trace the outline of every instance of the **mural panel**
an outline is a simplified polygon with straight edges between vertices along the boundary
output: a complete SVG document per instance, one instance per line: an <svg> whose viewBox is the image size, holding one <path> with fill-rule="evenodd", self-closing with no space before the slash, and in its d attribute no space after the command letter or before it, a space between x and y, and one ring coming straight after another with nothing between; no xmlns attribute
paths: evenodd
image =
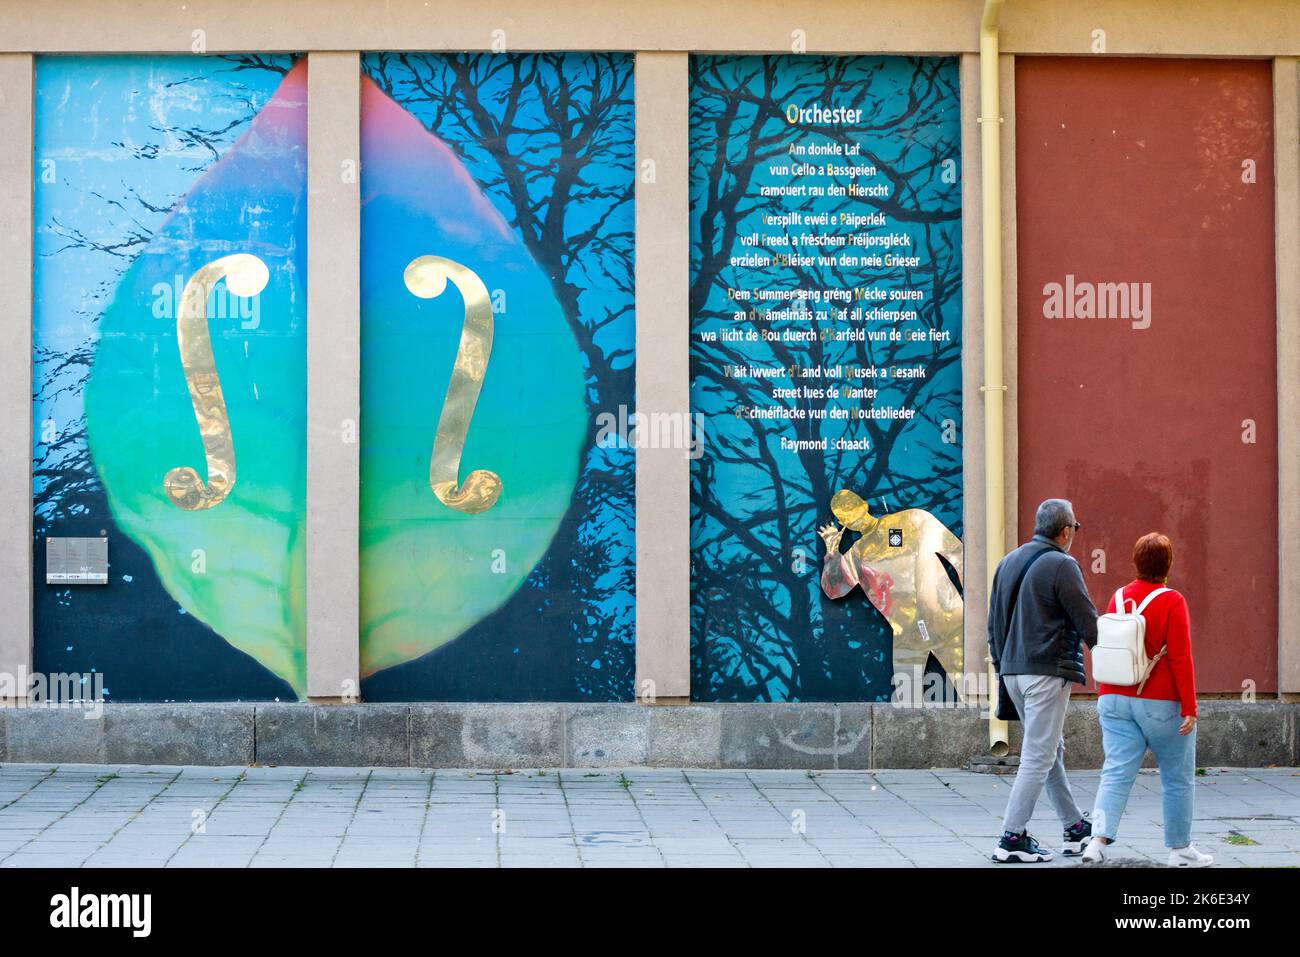
<svg viewBox="0 0 1300 957"><path fill-rule="evenodd" d="M702 453L693 464L693 592L692 695L706 701L885 700L899 678L939 688L962 671L961 271L960 112L957 62L952 58L700 56L691 63L692 404L703 428Z"/></svg>
<svg viewBox="0 0 1300 957"><path fill-rule="evenodd" d="M301 697L304 688L303 543L305 504L305 225L306 63L287 56L132 57L43 57L37 61L35 90L34 541L36 577L34 667L39 672L99 675L110 701ZM107 586L43 585L47 537L107 536L109 572Z"/></svg>
<svg viewBox="0 0 1300 957"><path fill-rule="evenodd" d="M619 700L631 698L634 655L634 453L626 437L601 426L632 406L634 365L633 212L634 119L631 57L599 54L369 54L362 59L362 345L361 662L366 700Z"/></svg>

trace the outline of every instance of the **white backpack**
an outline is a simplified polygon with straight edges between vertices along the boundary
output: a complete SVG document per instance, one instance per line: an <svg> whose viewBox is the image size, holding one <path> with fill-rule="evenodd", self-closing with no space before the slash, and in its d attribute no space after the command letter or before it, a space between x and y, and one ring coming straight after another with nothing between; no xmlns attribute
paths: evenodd
<svg viewBox="0 0 1300 957"><path fill-rule="evenodd" d="M1098 641L1092 652L1092 665L1093 677L1097 682L1120 686L1137 686L1140 695L1153 667L1166 654L1167 646L1163 646L1155 658L1147 658L1145 642L1146 623L1143 613L1152 600L1171 589L1162 587L1153 591L1138 605L1135 600L1128 603L1134 606L1131 612L1127 610L1121 588L1115 595L1116 611L1102 616L1098 619Z"/></svg>

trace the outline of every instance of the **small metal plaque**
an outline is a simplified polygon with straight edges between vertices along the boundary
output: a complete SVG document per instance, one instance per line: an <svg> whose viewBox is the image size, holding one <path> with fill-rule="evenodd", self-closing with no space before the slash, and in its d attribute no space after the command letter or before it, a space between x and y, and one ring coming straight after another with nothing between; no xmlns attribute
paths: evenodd
<svg viewBox="0 0 1300 957"><path fill-rule="evenodd" d="M47 557L46 584L97 584L104 585L108 583L108 541L106 537L47 537Z"/></svg>

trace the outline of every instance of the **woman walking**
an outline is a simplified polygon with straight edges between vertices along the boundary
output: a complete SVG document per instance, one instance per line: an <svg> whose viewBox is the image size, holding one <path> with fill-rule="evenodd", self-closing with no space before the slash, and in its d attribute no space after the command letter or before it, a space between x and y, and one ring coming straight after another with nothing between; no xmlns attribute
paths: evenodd
<svg viewBox="0 0 1300 957"><path fill-rule="evenodd" d="M1140 607L1155 591L1163 589L1144 607L1146 655L1155 663L1144 683L1128 686L1099 684L1097 706L1103 736L1104 764L1092 819L1093 837L1083 852L1083 863L1099 863L1106 858L1106 848L1114 842L1122 814L1146 752L1150 749L1158 763L1163 794L1164 835L1171 867L1204 867L1214 860L1191 844L1197 712L1189 617L1185 597L1165 585L1174 553L1168 537L1152 532L1139 539L1132 554L1138 577L1116 593L1127 607ZM1123 611L1112 596L1107 613Z"/></svg>

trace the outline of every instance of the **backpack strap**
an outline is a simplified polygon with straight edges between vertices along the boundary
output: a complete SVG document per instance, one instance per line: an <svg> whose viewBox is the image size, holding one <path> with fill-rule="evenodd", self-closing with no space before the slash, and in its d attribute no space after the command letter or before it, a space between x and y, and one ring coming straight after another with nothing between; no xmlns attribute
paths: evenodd
<svg viewBox="0 0 1300 957"><path fill-rule="evenodd" d="M1135 613L1141 615L1152 600L1158 596L1172 590L1166 587L1162 587L1152 591L1136 608Z"/></svg>
<svg viewBox="0 0 1300 957"><path fill-rule="evenodd" d="M1008 633L1011 624L1021 587L1030 569L1037 560L1047 553L1054 550L1052 547L1045 547L1033 554L1026 562L1012 587L1007 613L1007 625Z"/></svg>
<svg viewBox="0 0 1300 957"><path fill-rule="evenodd" d="M1155 666L1167 653L1167 643L1149 662L1141 680L1137 687L1137 694L1140 696L1147 681ZM1153 591L1136 607L1135 614L1141 615L1152 600L1159 595L1172 590L1166 587L1162 587Z"/></svg>
<svg viewBox="0 0 1300 957"><path fill-rule="evenodd" d="M1055 549L1048 546L1030 556L1013 584L1007 608L1003 638L1004 643L1010 632L1021 587L1032 565L1045 554Z"/></svg>
<svg viewBox="0 0 1300 957"><path fill-rule="evenodd" d="M1140 696L1145 685L1157 662L1167 654L1167 645L1163 645L1161 649L1149 662L1141 680L1137 686L1137 695Z"/></svg>
<svg viewBox="0 0 1300 957"><path fill-rule="evenodd" d="M1123 594L1123 585L1115 592L1114 599L1117 614L1121 615L1126 614L1126 601Z"/></svg>

